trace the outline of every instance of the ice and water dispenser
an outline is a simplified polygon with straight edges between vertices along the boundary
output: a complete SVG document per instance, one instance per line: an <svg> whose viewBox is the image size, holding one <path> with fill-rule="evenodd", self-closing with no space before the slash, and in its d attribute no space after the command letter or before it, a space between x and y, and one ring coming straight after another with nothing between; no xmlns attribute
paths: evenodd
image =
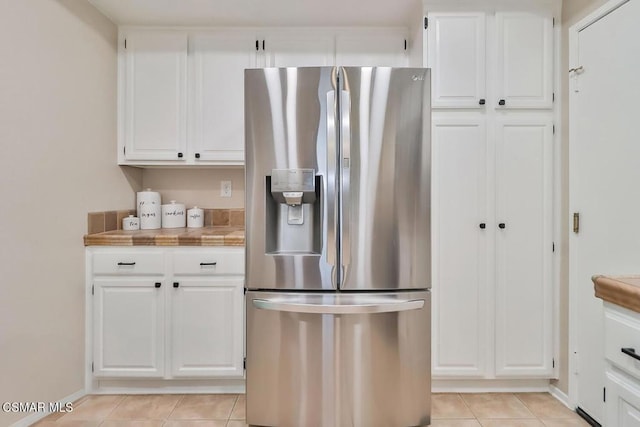
<svg viewBox="0 0 640 427"><path fill-rule="evenodd" d="M273 169L270 176L266 176L266 252L273 254L297 253L302 254L319 254L321 250L321 229L322 225L321 194L321 176L316 176L314 169Z"/></svg>

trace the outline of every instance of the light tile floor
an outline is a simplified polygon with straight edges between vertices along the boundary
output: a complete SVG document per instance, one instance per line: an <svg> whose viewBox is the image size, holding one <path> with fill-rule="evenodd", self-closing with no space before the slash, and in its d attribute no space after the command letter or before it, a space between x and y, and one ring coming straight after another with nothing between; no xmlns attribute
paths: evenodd
<svg viewBox="0 0 640 427"><path fill-rule="evenodd" d="M245 427L245 395L224 394L220 395L105 395L87 396L74 403L74 411L69 413L53 414L33 425L40 427L222 427ZM576 414L547 393L497 393L453 394L433 394L432 399L432 427L554 427L589 426Z"/></svg>

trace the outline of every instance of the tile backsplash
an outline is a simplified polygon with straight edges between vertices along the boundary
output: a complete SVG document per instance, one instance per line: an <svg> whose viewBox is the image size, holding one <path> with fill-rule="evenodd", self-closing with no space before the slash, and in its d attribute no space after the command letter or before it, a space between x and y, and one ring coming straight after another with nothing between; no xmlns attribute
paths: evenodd
<svg viewBox="0 0 640 427"><path fill-rule="evenodd" d="M136 209L130 210L111 211L101 212L94 212L88 213L87 220L87 234L92 234L122 229L122 219L130 215L136 215ZM244 227L245 224L244 209L223 209L203 208L204 212L204 226L219 226Z"/></svg>

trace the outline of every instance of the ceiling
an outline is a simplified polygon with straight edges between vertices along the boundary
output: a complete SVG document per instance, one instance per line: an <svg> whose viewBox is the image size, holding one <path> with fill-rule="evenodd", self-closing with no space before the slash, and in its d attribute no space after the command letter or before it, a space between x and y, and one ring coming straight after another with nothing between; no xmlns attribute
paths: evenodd
<svg viewBox="0 0 640 427"><path fill-rule="evenodd" d="M318 1L306 0L88 0L116 24L125 25L254 26L407 26L412 18L421 13L421 0L322 0Z"/></svg>

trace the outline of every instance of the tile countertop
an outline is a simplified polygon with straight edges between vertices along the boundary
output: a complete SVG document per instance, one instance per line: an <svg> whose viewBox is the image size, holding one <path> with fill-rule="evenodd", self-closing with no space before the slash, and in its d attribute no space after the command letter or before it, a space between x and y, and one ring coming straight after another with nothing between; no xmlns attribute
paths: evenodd
<svg viewBox="0 0 640 427"><path fill-rule="evenodd" d="M640 313L640 276L608 276L601 275L591 277L594 284L595 296L609 302Z"/></svg>
<svg viewBox="0 0 640 427"><path fill-rule="evenodd" d="M84 235L84 246L91 246L245 246L245 236L244 227L224 226L208 226L203 228L181 228L127 231L123 230L116 230Z"/></svg>

